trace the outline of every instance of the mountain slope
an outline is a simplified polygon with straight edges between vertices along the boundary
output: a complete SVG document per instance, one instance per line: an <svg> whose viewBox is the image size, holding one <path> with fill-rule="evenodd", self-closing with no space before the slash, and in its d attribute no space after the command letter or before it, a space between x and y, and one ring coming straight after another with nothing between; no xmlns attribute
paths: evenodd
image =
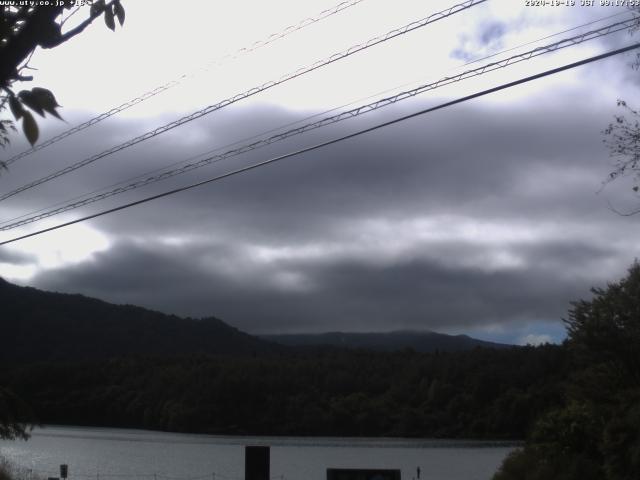
<svg viewBox="0 0 640 480"><path fill-rule="evenodd" d="M409 348L421 352L470 350L478 346L504 349L507 345L486 342L463 335L452 336L433 332L348 333L334 332L319 334L273 335L256 337L240 331L213 317L202 319L183 318L129 305L116 305L84 296L47 292L29 287L20 287L0 279L0 328L1 336L0 361L13 362L72 360L93 360L125 356L146 355L170 356L184 354L221 354L248 355L282 351L291 346L304 347L326 346L391 351Z"/></svg>
<svg viewBox="0 0 640 480"><path fill-rule="evenodd" d="M187 353L226 354L247 354L271 352L283 348L242 332L213 317L200 320L179 317L128 305L116 305L83 296L47 292L28 287L17 286L0 279L0 327L1 335L0 361L37 361L101 359L121 356L142 355L175 355Z"/></svg>
<svg viewBox="0 0 640 480"><path fill-rule="evenodd" d="M455 351L469 350L476 347L497 348L507 348L512 346L475 339L465 335L449 335L432 332L398 331L385 333L354 333L332 332L317 334L264 335L260 338L288 346L330 346L367 349L381 351L395 351L410 348L418 352Z"/></svg>

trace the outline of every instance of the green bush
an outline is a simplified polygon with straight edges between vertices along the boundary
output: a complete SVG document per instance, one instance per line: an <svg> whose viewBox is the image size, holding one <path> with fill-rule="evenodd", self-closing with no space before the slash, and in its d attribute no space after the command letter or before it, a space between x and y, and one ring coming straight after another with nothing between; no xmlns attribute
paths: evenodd
<svg viewBox="0 0 640 480"><path fill-rule="evenodd" d="M603 289L592 289L593 299L574 302L567 321L568 339L566 345L570 352L573 369L566 387L567 397L564 407L549 412L537 420L524 448L514 452L503 463L493 480L636 480L640 478L640 266L637 262L630 268L626 278Z"/></svg>
<svg viewBox="0 0 640 480"><path fill-rule="evenodd" d="M551 446L528 445L511 453L505 460L500 469L494 476L494 480L600 480L605 478L602 470L598 463L585 454L562 453Z"/></svg>

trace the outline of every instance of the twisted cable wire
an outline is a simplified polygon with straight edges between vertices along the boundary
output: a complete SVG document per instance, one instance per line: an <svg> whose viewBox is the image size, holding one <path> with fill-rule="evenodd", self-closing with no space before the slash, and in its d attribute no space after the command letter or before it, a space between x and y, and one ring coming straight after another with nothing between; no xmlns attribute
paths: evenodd
<svg viewBox="0 0 640 480"><path fill-rule="evenodd" d="M633 17L607 26L568 38L519 54L447 77L376 101L371 103L318 120L227 151L220 154L209 156L193 163L188 163L182 167L171 169L99 194L66 204L60 207L7 224L0 226L0 231L5 231L31 223L71 210L129 191L234 157L316 129L377 110L434 89L503 68L544 54L549 53L623 30L638 25L638 17Z"/></svg>
<svg viewBox="0 0 640 480"><path fill-rule="evenodd" d="M79 169L107 156L120 151L192 121L244 99L304 75L357 53L445 18L487 1L488 0L467 0L463 2L391 31L383 35L375 37L362 44L355 45L343 51L332 55L324 59L285 75L276 80L272 80L258 86L192 113L102 152L75 163L53 173L24 185L7 193L0 195L0 201L5 200L22 192Z"/></svg>
<svg viewBox="0 0 640 480"><path fill-rule="evenodd" d="M271 34L265 39L256 41L247 47L243 47L233 53L226 54L219 58L208 63L205 67L188 74L184 74L136 97L124 103L90 119L20 153L15 155L4 162L7 166L23 158L43 149L96 124L110 117L128 109L161 93L177 86L187 79L192 78L208 70L213 66L218 66L275 42L295 32L358 4L365 0L347 0L331 8L325 10L313 17L309 17L294 25L290 25L279 32Z"/></svg>
<svg viewBox="0 0 640 480"><path fill-rule="evenodd" d="M146 172L95 190L82 194L76 196L70 199L58 202L46 207L8 219L0 221L0 227L6 224L31 215L49 210L54 207L72 202L107 190L133 181L137 179L147 177L157 172L161 172L170 167L185 164L222 150L227 149L236 145L240 145L248 141L256 139L267 134L281 130L286 128L340 109L353 103L338 107L322 112L310 115L302 119L291 122L233 142L229 144L223 145L189 157L180 161L151 170Z"/></svg>
<svg viewBox="0 0 640 480"><path fill-rule="evenodd" d="M92 219L119 211L202 186L269 165L296 156L313 151L370 133L426 114L462 103L526 83L614 56L640 48L640 42L621 48L548 70L493 87L431 107L427 108L345 135L255 163L194 183L167 191L76 219L0 242L0 246L5 245Z"/></svg>

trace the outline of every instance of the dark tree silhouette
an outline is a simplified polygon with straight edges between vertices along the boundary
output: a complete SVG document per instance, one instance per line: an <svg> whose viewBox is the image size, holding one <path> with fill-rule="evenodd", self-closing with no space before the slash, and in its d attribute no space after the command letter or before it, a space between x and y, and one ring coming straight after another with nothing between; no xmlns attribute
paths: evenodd
<svg viewBox="0 0 640 480"><path fill-rule="evenodd" d="M611 156L614 160L614 168L607 178L606 183L613 181L624 176L633 176L634 180L631 189L640 202L640 113L631 107L623 100L618 100L618 105L625 112L614 116L614 120L603 132L606 137L604 141L608 148ZM629 212L621 213L625 215L632 215L640 213L640 207Z"/></svg>
<svg viewBox="0 0 640 480"><path fill-rule="evenodd" d="M624 112L614 116L614 119L603 132L605 136L603 141L609 150L610 155L614 160L613 170L609 174L604 184L606 184L625 176L634 177L631 189L633 193L637 198L637 203L640 204L640 112L630 106L625 100L619 99L617 104ZM640 70L640 53L637 53L635 61L631 66L636 70ZM624 216L634 215L640 213L640 207L628 212L616 212ZM627 8L640 18L640 6L631 6ZM640 24L636 23L636 26L630 29L629 34L636 34L640 29Z"/></svg>
<svg viewBox="0 0 640 480"><path fill-rule="evenodd" d="M29 5L19 6L0 6L0 111L9 108L16 121L21 120L24 133L32 145L37 141L39 130L32 111L42 116L48 113L59 118L56 109L59 105L51 91L40 87L14 92L13 87L14 83L20 81L30 81L34 78L23 73L28 67L29 59L37 47L48 49L54 48L66 42L84 31L96 19L102 15L108 28L115 30L115 18L122 26L125 18L125 12L119 0L113 0L106 4L105 0L96 0L89 6L75 7L75 1L50 2L61 4L54 6ZM12 120L2 119L0 123L0 145L8 144L10 132L16 130ZM88 12L85 19L72 29L64 31L65 21L75 12L74 7L79 11Z"/></svg>
<svg viewBox="0 0 640 480"><path fill-rule="evenodd" d="M523 450L518 450L507 459L493 480L534 480L551 478L573 480L622 480L640 478L640 264L636 263L630 268L626 278L603 289L592 289L592 300L574 302L566 321L568 333L567 346L571 355L573 373L565 389L567 401L565 406L551 411L539 419Z"/></svg>
<svg viewBox="0 0 640 480"><path fill-rule="evenodd" d="M0 439L28 439L29 423L33 416L30 408L16 395L7 389L0 387Z"/></svg>
<svg viewBox="0 0 640 480"><path fill-rule="evenodd" d="M85 19L72 29L64 31L64 24L71 14L76 2L69 1L53 2L60 4L55 6L29 5L20 5L12 6L6 5L0 6L0 113L9 108L16 121L21 120L24 133L32 145L38 140L39 130L32 111L43 117L47 113L60 118L55 108L59 106L52 92L40 87L14 92L13 86L15 82L31 81L33 77L22 74L28 67L29 59L37 47L48 49L55 48L81 33L96 19L102 15L108 28L115 30L115 18L122 26L125 18L125 12L119 0L113 0L107 4L104 0L96 0L89 6L75 7L88 13ZM28 437L29 420L31 417L29 409L21 399L9 390L0 386L0 438L15 439ZM16 129L12 120L0 118L0 145L5 146L9 141L9 134Z"/></svg>

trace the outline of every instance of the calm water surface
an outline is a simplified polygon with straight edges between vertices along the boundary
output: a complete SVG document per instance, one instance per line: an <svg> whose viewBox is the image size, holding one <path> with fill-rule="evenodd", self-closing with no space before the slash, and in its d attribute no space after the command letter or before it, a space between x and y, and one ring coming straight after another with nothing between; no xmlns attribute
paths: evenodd
<svg viewBox="0 0 640 480"><path fill-rule="evenodd" d="M244 476L244 445L271 445L271 475L274 480L326 480L326 468L401 468L402 480L414 480L418 466L421 470L420 480L489 480L506 455L513 449L513 445L482 442L423 440L280 437L231 437L167 433L132 430L67 427L47 427L34 430L32 437L28 442L0 441L0 454L19 466L45 478L59 475L58 466L63 463L69 464L69 480L242 480Z"/></svg>

